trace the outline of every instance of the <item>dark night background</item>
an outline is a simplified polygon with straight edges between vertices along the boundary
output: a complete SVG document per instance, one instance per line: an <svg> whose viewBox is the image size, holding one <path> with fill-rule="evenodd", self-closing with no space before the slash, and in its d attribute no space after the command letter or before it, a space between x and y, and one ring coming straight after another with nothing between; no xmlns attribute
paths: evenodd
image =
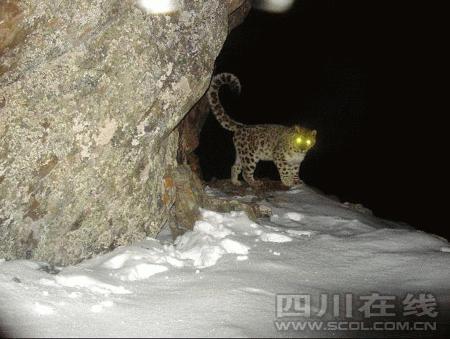
<svg viewBox="0 0 450 339"><path fill-rule="evenodd" d="M439 45L436 24L429 25L430 8L415 7L409 2L389 2L330 0L297 0L291 11L281 14L272 14L252 9L245 22L231 33L217 61L215 73L232 72L240 78L244 90L238 98L225 90L221 97L227 112L236 120L249 124L262 123L299 124L319 130L317 144L302 164L299 176L308 184L344 201L360 203L372 210L375 215L395 221L402 221L422 230L450 238L445 215L447 198L441 198L437 193L444 192L444 173L443 164L448 154L439 118L447 109L433 107L436 96L434 80L440 72L434 55L439 55L434 44ZM206 181L212 178L229 178L234 152L230 132L223 130L211 113L202 131L200 146L198 152ZM260 163L256 171L256 177L279 178L273 163Z"/></svg>

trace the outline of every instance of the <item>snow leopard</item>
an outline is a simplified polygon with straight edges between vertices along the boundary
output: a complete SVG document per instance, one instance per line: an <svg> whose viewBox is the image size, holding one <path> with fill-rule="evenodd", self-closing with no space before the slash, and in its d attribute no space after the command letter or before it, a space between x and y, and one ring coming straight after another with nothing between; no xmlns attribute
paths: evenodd
<svg viewBox="0 0 450 339"><path fill-rule="evenodd" d="M231 182L235 185L242 185L238 178L242 171L243 179L251 186L256 187L261 186L261 181L255 180L254 173L257 163L261 160L274 162L278 170L282 183L286 186L291 187L300 184L299 173L299 168L307 153L315 145L317 131L296 125L290 126L267 124L247 125L236 121L226 114L219 97L219 90L225 84L234 92L240 95L241 85L239 79L231 73L221 73L213 77L207 94L211 110L223 128L233 132L233 141L236 153L235 161L231 169Z"/></svg>

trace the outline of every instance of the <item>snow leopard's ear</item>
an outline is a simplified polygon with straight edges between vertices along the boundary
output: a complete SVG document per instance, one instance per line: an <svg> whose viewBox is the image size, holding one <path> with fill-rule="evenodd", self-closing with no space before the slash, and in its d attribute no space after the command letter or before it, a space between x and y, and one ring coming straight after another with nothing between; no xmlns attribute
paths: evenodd
<svg viewBox="0 0 450 339"><path fill-rule="evenodd" d="M311 135L315 137L317 134L317 130L313 130L311 133Z"/></svg>

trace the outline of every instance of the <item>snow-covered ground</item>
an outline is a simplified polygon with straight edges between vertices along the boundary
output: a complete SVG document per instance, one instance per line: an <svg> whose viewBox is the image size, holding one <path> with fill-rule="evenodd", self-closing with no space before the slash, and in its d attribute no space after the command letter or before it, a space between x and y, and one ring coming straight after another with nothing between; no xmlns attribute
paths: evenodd
<svg viewBox="0 0 450 339"><path fill-rule="evenodd" d="M0 260L0 322L5 336L32 337L163 337L167 336L198 337L236 336L241 337L285 336L386 337L390 335L423 336L426 327L426 335L442 336L450 321L450 245L442 238L373 217L363 209L337 202L321 195L306 187L280 192L271 192L258 202L272 210L272 216L254 223L242 212L220 213L204 210L193 231L185 234L172 243L166 230L156 239L148 239L133 246L123 247L75 266L55 269L43 263L22 260L12 261ZM415 331L389 331L400 320L414 327ZM349 331L358 326L373 326L377 320L379 331ZM329 328L340 327L339 331L315 330L309 327L313 322ZM222 194L209 188L209 194ZM243 200L253 199L246 195Z"/></svg>

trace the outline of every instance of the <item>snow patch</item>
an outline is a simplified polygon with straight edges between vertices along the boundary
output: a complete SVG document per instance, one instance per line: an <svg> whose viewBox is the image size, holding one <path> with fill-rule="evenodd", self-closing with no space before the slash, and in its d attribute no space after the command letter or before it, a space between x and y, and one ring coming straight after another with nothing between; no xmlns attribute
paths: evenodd
<svg viewBox="0 0 450 339"><path fill-rule="evenodd" d="M447 320L450 309L448 294L450 289L449 260L450 245L445 239L399 226L345 207L304 187L289 192L272 192L271 202L264 201L273 212L269 222L266 217L255 223L243 212L219 213L203 210L193 230L186 233L173 242L167 234L119 248L74 266L61 268L59 274L49 274L45 264L27 260L0 261L0 311L2 322L10 326L13 337L138 337L145 333L155 336L183 337L226 336L250 337L281 336L273 326L275 294L286 293L290 294L305 293L317 301L321 294L355 293L355 298L360 295L369 295L374 291L403 298L408 292L425 291L433 294L439 304L439 316ZM317 334L305 329L301 336L310 337ZM313 302L312 313L318 313ZM244 304L248 312L241 312ZM216 195L224 193L210 191Z"/></svg>
<svg viewBox="0 0 450 339"><path fill-rule="evenodd" d="M223 239L221 242L221 246L224 248L227 253L234 254L244 255L248 254L249 247L237 241L230 239L226 238L228 239Z"/></svg>
<svg viewBox="0 0 450 339"><path fill-rule="evenodd" d="M291 237L282 234L276 233L264 233L260 235L260 239L264 242L273 242L278 243L289 242L293 240Z"/></svg>
<svg viewBox="0 0 450 339"><path fill-rule="evenodd" d="M74 275L70 276L58 275L55 278L56 283L63 286L68 287L81 288L85 288L95 293L106 294L114 293L115 294L128 294L132 292L122 286L118 286L102 282L96 279L83 275Z"/></svg>
<svg viewBox="0 0 450 339"><path fill-rule="evenodd" d="M177 267L179 268L184 266L184 262L183 261L170 256L167 256L166 259L167 263L175 267Z"/></svg>
<svg viewBox="0 0 450 339"><path fill-rule="evenodd" d="M103 266L103 267L111 269L117 269L121 268L130 257L131 256L127 253L123 253L113 257L109 260L104 263Z"/></svg>
<svg viewBox="0 0 450 339"><path fill-rule="evenodd" d="M230 229L228 229L221 224L215 225L205 221L200 221L196 223L194 227L194 231L197 231L212 236L212 237L221 239L233 233Z"/></svg>
<svg viewBox="0 0 450 339"><path fill-rule="evenodd" d="M106 301L104 301L98 304L94 305L90 308L91 312L97 313L101 312L106 308L112 307L114 304L112 301L108 300Z"/></svg>
<svg viewBox="0 0 450 339"><path fill-rule="evenodd" d="M38 302L37 301L34 305L33 309L35 313L36 313L39 315L50 315L54 313L54 308L51 307L47 305L42 304Z"/></svg>
<svg viewBox="0 0 450 339"><path fill-rule="evenodd" d="M294 221L301 221L303 219L303 215L299 213L295 212L288 212L284 214L284 217Z"/></svg>
<svg viewBox="0 0 450 339"><path fill-rule="evenodd" d="M296 230L288 229L286 232L291 235L295 236L306 237L310 237L318 232L307 230Z"/></svg>
<svg viewBox="0 0 450 339"><path fill-rule="evenodd" d="M70 292L72 293L68 294L68 297L74 299L82 297L84 295L80 292Z"/></svg>
<svg viewBox="0 0 450 339"><path fill-rule="evenodd" d="M43 278L39 280L39 283L45 286L54 287L60 287L60 285L53 280L45 278Z"/></svg>
<svg viewBox="0 0 450 339"><path fill-rule="evenodd" d="M151 276L169 270L166 266L161 265L144 263L141 263L124 269L113 275L124 281L133 281L147 279Z"/></svg>
<svg viewBox="0 0 450 339"><path fill-rule="evenodd" d="M262 295L272 297L276 296L275 295L275 293L263 289L250 287L245 287L241 289L248 293L258 295Z"/></svg>
<svg viewBox="0 0 450 339"><path fill-rule="evenodd" d="M233 254L244 255L248 254L249 247L240 242L228 238L228 236L238 233L245 233L253 232L255 226L243 212L231 212L227 214L223 214L206 210L201 211L203 220L197 221L192 231L186 233L176 239L172 251L176 258L185 260L188 259L192 261L192 266L200 268L214 266L224 254Z"/></svg>
<svg viewBox="0 0 450 339"><path fill-rule="evenodd" d="M193 266L202 268L203 267L207 267L215 265L220 258L225 254L225 250L219 245L215 244L215 242L206 236L201 235L191 232L180 237L179 236L180 241L177 242L176 247L177 248L179 257L183 259L189 259L193 261Z"/></svg>

